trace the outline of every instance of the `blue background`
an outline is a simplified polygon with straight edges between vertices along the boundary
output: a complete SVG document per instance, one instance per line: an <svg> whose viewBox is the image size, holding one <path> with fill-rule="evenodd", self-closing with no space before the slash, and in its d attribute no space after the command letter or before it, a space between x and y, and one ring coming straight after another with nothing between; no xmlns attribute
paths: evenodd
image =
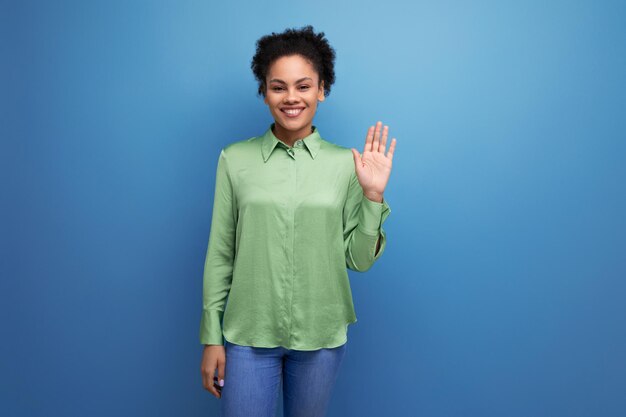
<svg viewBox="0 0 626 417"><path fill-rule="evenodd" d="M328 416L523 417L626 416L626 262L625 185L626 2L461 1L415 2L351 1L217 3L196 1L147 2L21 1L1 5L0 29L2 53L1 118L2 236L0 413L4 416L218 416L218 400L203 389L199 369L202 347L198 340L204 255L209 236L215 169L221 147L263 133L273 119L259 96L249 66L257 37L308 24L325 33L337 52L337 81L329 98L320 106L315 122L326 140L361 149L368 126L381 119L398 141L391 178L385 194L393 210L385 225L389 240L385 255L367 274L350 272L358 323L350 327L348 348Z"/></svg>

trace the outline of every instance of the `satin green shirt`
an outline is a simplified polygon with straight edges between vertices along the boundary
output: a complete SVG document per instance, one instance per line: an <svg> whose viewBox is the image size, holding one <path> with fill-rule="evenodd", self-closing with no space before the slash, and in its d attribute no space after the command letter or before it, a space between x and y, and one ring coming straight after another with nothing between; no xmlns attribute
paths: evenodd
<svg viewBox="0 0 626 417"><path fill-rule="evenodd" d="M288 349L309 350L338 347L346 342L348 325L357 321L347 269L362 272L367 271L382 254L386 245L386 236L382 225L391 210L386 200L376 202L366 198L356 175L351 149L324 140L314 125L311 134L295 142L292 148L273 135L273 123L263 135L231 143L222 149L217 164L213 211L203 276L203 309L200 328L201 344L224 344L223 338L235 344L259 347L284 347ZM379 236L381 248L375 252Z"/></svg>

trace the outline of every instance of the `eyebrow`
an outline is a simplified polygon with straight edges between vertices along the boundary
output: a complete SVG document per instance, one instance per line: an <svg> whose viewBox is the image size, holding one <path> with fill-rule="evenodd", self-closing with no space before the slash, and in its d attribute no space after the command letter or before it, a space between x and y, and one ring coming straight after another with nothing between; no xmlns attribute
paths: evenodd
<svg viewBox="0 0 626 417"><path fill-rule="evenodd" d="M296 81L296 84L308 79L312 81L312 78L308 77L304 77ZM278 79L273 79L269 81L272 82L276 82L284 84L286 84L286 82L282 80Z"/></svg>

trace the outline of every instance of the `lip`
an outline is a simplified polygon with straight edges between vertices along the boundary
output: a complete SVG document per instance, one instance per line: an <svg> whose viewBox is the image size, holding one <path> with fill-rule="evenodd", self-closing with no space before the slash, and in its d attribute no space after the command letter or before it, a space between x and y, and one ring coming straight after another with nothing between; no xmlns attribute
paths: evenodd
<svg viewBox="0 0 626 417"><path fill-rule="evenodd" d="M296 118L300 116L303 112L305 109L305 107L284 107L280 109L286 117L291 118ZM296 115L292 115L288 114L285 110L291 110L293 109L300 109L301 111Z"/></svg>

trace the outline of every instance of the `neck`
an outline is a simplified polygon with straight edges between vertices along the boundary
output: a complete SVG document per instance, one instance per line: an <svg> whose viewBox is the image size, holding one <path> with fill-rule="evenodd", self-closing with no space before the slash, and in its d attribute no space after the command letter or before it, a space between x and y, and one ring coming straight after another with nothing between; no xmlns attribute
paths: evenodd
<svg viewBox="0 0 626 417"><path fill-rule="evenodd" d="M278 123L274 123L273 132L277 139L281 140L284 143L291 147L293 146L296 140L301 139L313 133L312 123L310 123L301 129L296 131L288 130L283 127Z"/></svg>

